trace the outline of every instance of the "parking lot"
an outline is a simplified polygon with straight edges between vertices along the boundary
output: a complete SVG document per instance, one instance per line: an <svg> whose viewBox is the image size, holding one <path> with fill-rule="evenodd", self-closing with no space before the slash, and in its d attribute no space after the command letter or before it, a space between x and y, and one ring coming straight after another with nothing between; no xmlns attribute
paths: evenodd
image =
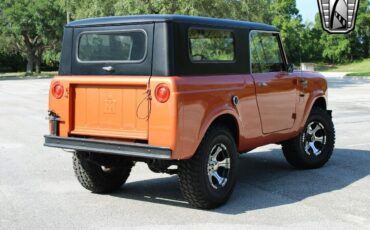
<svg viewBox="0 0 370 230"><path fill-rule="evenodd" d="M125 229L129 228L148 229L187 229L191 228L212 229L243 229L248 227L254 229L285 228L298 229L370 229L370 80L336 78L330 76L329 107L333 112L337 136L336 147L332 158L323 169L299 171L288 165L283 157L279 145L270 145L241 156L238 182L231 198L227 204L217 209L209 211L191 209L181 195L176 176L152 173L144 164L139 163L135 166L127 183L117 192L107 195L96 195L82 188L73 174L71 154L61 150L43 147L43 137L48 131L46 119L49 79L37 80L10 80L0 81L0 229Z"/></svg>

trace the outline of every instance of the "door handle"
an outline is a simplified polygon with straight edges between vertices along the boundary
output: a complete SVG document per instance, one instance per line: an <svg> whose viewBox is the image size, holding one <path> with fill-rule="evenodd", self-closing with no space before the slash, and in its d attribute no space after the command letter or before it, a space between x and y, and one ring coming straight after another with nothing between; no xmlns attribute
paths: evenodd
<svg viewBox="0 0 370 230"><path fill-rule="evenodd" d="M260 82L259 81L258 86L263 87L269 86L268 85L268 83L266 82Z"/></svg>
<svg viewBox="0 0 370 230"><path fill-rule="evenodd" d="M107 67L102 67L102 69L108 72L113 72L114 70L115 69L111 66L105 66Z"/></svg>
<svg viewBox="0 0 370 230"><path fill-rule="evenodd" d="M304 79L300 79L300 81L299 81L301 85L305 88L307 88L308 85L308 81Z"/></svg>
<svg viewBox="0 0 370 230"><path fill-rule="evenodd" d="M302 90L299 95L300 97L304 97L305 95L305 91L308 86L308 80L304 79L300 79L299 82L301 84L302 88Z"/></svg>

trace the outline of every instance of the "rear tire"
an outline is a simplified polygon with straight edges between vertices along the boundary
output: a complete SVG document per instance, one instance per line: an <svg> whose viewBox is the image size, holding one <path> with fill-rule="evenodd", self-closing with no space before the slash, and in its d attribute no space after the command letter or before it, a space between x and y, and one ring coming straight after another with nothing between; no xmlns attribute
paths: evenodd
<svg viewBox="0 0 370 230"><path fill-rule="evenodd" d="M112 156L104 156L106 162L110 162L109 166L105 166L98 162L93 160L89 159L89 153L83 152L76 152L73 156L73 166L75 174L78 180L83 187L95 193L108 193L116 190L120 188L126 181L130 174L131 170L133 166L133 161L124 158Z"/></svg>
<svg viewBox="0 0 370 230"><path fill-rule="evenodd" d="M207 209L215 208L223 204L229 199L234 187L236 179L237 161L238 155L235 141L229 130L222 126L213 126L206 134L194 156L189 160L185 160L179 163L178 173L180 185L183 195L190 205L196 208Z"/></svg>
<svg viewBox="0 0 370 230"><path fill-rule="evenodd" d="M283 143L282 146L283 153L287 161L296 168L301 169L312 169L319 168L326 164L332 155L335 143L335 129L330 115L324 110L318 107L314 107L309 116L302 132L296 137Z"/></svg>

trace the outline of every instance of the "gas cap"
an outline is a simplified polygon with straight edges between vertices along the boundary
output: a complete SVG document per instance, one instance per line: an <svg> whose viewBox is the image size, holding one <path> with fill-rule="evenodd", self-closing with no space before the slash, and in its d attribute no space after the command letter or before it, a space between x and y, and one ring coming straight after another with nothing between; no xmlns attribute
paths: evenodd
<svg viewBox="0 0 370 230"><path fill-rule="evenodd" d="M237 96L233 96L232 99L232 101L235 106L239 104L239 97Z"/></svg>

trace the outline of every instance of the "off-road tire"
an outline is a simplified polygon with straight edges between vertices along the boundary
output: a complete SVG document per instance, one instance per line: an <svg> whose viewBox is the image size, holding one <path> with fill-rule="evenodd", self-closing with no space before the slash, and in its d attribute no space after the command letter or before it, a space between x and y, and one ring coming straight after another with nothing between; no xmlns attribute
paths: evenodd
<svg viewBox="0 0 370 230"><path fill-rule="evenodd" d="M229 198L233 190L235 183L238 158L237 148L233 137L228 129L222 126L212 126L207 132L195 154L191 159L182 161L179 163L178 170L179 181L181 190L184 197L192 207L203 209L210 209L215 208L225 203ZM211 149L220 144L221 144L227 149L230 161L228 175L226 183L223 187L216 189L212 186L208 174L209 157L211 154Z"/></svg>
<svg viewBox="0 0 370 230"><path fill-rule="evenodd" d="M285 157L288 162L294 167L298 169L312 169L319 168L325 165L328 161L332 155L334 149L335 141L335 131L331 116L328 112L323 109L318 107L314 107L311 112L308 118L304 128L302 132L296 137L288 141L282 143L282 150ZM306 135L307 126L313 122L319 122L323 127L326 137L326 144L322 147L321 154L317 156L314 154L309 155L306 153L304 141L304 135Z"/></svg>
<svg viewBox="0 0 370 230"><path fill-rule="evenodd" d="M73 156L73 168L76 176L81 185L88 190L94 193L108 193L116 190L120 188L126 181L130 174L132 168L134 164L131 160L120 158L113 166L109 166L109 170L103 170L102 165L88 158L88 153L82 152L76 152Z"/></svg>

